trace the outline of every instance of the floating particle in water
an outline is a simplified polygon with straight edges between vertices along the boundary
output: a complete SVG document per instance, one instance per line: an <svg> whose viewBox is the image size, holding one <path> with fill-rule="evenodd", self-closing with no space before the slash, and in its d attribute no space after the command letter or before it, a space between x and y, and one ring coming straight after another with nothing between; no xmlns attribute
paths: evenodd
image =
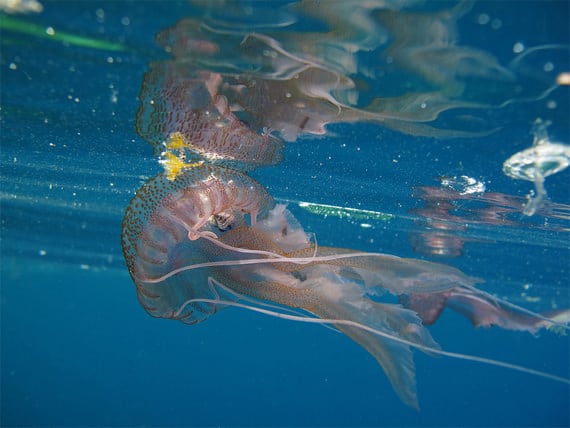
<svg viewBox="0 0 570 428"><path fill-rule="evenodd" d="M566 86L570 85L570 72L561 72L557 77L557 84L560 85L566 85Z"/></svg>
<svg viewBox="0 0 570 428"><path fill-rule="evenodd" d="M566 169L570 163L570 146L559 143L551 143L547 131L550 122L544 122L540 119L536 119L533 129L534 138L532 147L524 150L515 154L506 160L503 165L503 171L506 175L515 179L530 181L534 183L535 189L528 197L528 201L524 207L523 213L528 216L532 216L542 206L543 202L547 195L544 185L545 178Z"/></svg>
<svg viewBox="0 0 570 428"><path fill-rule="evenodd" d="M516 53L520 53L524 51L525 47L523 43L518 42L513 45L513 52Z"/></svg>
<svg viewBox="0 0 570 428"><path fill-rule="evenodd" d="M39 13L43 11L43 7L41 3L35 0L0 0L0 10L7 13L11 14L28 13Z"/></svg>

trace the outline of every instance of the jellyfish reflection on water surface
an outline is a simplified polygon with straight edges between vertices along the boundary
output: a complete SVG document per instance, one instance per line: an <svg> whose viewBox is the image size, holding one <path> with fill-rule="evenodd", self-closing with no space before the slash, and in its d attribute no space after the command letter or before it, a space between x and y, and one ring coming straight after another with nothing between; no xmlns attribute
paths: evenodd
<svg viewBox="0 0 570 428"><path fill-rule="evenodd" d="M495 298L473 287L478 280L446 265L382 254L318 246L284 205L277 205L265 187L246 174L248 170L280 162L285 141L293 140L302 134L324 134L326 123L361 120L379 122L392 128L419 135L460 136L463 132L440 129L435 121L440 112L463 107L482 108L488 100L467 101L460 96L461 83L428 92L411 92L390 98L376 97L364 108L349 103L359 96L349 76L356 43L374 43L373 49L385 42L380 33L359 41L357 33L340 33L357 39L339 41L340 57L324 49L338 42L329 38L336 33L282 35L283 42L258 32L245 34L234 29L217 30L194 20L182 20L177 26L160 33L157 40L173 54L175 60L152 63L140 93L141 104L137 117L137 130L160 155L165 172L149 180L133 197L124 216L122 236L123 252L142 306L153 316L180 320L188 324L199 323L226 306L238 306L294 320L333 325L372 354L384 370L399 397L409 406L418 407L412 349L479 361L528 372L564 382L569 380L504 363L442 351L427 330L446 306L466 316L477 326L497 325L503 328L535 332L544 327L566 328L568 311L534 314ZM493 59L477 51L442 45L448 38L440 35L441 42L425 46L423 40L392 28L404 56L396 59L412 69L411 52L438 52L452 73L454 58L470 57L477 63L485 62L489 73L480 67L462 69L463 75L475 74L490 80L499 69L500 80L509 80L511 72L498 66ZM303 52L304 41L314 37L328 54L318 59L315 52ZM442 81L417 64L416 73L436 86ZM289 313L287 308L308 312L307 316ZM393 303L389 295L397 296L399 303ZM413 108L425 104L425 109Z"/></svg>

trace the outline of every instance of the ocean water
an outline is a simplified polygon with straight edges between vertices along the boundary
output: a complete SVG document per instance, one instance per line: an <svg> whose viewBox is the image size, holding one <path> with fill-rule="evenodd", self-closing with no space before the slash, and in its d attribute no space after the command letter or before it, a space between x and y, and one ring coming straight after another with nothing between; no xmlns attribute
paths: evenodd
<svg viewBox="0 0 570 428"><path fill-rule="evenodd" d="M230 307L196 326L150 317L141 307L123 259L120 242L122 214L137 188L163 169L147 143L136 132L137 97L150 62L170 58L155 42L155 34L187 16L202 20L205 8L183 2L119 2L43 1L41 12L3 13L0 17L0 67L1 363L0 425L5 426L566 426L570 425L570 389L567 383L480 363L414 352L420 411L401 403L375 360L346 336L322 327L278 319ZM533 145L533 123L542 118L549 142L569 145L569 86L553 86L556 76L568 71L569 3L541 2L476 2L453 24L459 35L456 44L477 49L478 55L466 55L467 83L470 101L479 103L473 114L464 104L452 118L445 109L436 121L411 120L409 124L429 124L442 132L431 133L375 121L328 124L325 135L303 135L285 146L283 162L250 172L280 202L286 204L306 230L315 234L319 244L446 263L485 281L478 286L502 299L536 312L570 308L570 172L564 169L545 178L547 197L531 217L523 213L535 184L503 174L503 162ZM536 335L496 328L475 328L464 318L448 309L429 330L444 350L490 358L569 378L569 336L545 330ZM493 57L517 76L506 97L492 73L476 75L468 63L482 53ZM393 9L436 13L458 6L453 1L427 6L410 2ZM215 3L208 20L230 19L233 8ZM406 82L407 71L400 68L390 74L386 92ZM459 122L470 135L441 135ZM447 66L439 56L430 60L439 76ZM248 24L257 30L266 16L253 13ZM300 33L318 24L314 18L295 30ZM248 10L256 11L262 3L251 3ZM401 111L395 103L389 106L396 115ZM533 164L547 172L548 164Z"/></svg>

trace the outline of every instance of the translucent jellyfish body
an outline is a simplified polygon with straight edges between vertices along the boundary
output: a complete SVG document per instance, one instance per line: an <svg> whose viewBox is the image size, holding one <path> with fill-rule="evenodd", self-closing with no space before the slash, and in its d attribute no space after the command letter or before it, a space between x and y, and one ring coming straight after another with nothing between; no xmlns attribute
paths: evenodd
<svg viewBox="0 0 570 428"><path fill-rule="evenodd" d="M503 172L510 177L533 182L536 190L530 194L523 210L524 215L533 216L539 208L540 209L547 195L544 185L545 178L566 169L570 163L570 146L560 143L552 143L548 137L547 128L551 123L536 119L533 129L534 138L532 147L519 152L515 154L506 160L503 165Z"/></svg>

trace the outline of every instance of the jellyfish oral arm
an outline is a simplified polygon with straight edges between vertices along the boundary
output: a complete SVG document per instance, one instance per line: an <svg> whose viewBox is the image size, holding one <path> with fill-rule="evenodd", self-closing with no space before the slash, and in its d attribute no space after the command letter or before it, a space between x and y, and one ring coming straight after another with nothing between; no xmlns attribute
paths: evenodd
<svg viewBox="0 0 570 428"><path fill-rule="evenodd" d="M555 329L562 332L570 329L568 325L570 318L570 310L549 311L541 314L530 311L502 300L476 289L471 288L457 287L444 292L432 293L417 293L399 296L400 302L406 307L418 313L425 325L430 325L435 323L445 308L449 308L469 319L475 327L485 327L496 326L510 330L526 331L535 335L541 328Z"/></svg>

